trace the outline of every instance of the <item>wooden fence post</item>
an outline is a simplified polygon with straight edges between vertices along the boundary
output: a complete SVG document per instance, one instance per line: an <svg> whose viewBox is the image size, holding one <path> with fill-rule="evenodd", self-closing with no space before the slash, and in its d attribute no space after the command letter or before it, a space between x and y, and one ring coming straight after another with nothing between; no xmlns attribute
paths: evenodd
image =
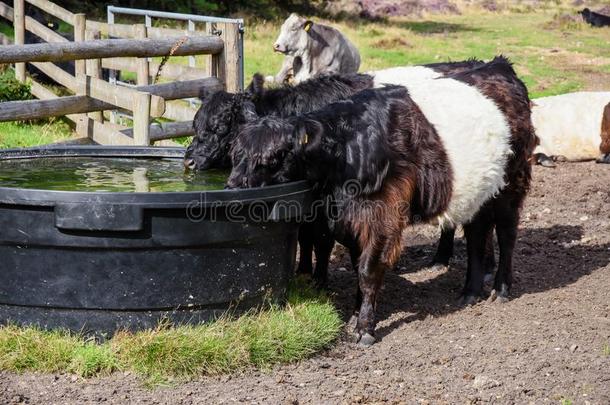
<svg viewBox="0 0 610 405"><path fill-rule="evenodd" d="M225 90L229 92L236 92L241 91L240 74L239 66L241 62L240 59L239 40L240 34L238 24L228 23L224 23L222 26L222 37L224 41L224 46L221 55L221 64L222 78L225 84Z"/></svg>
<svg viewBox="0 0 610 405"><path fill-rule="evenodd" d="M74 14L74 41L77 42L84 41L86 34L86 15L81 13L82 14ZM76 76L81 75L85 75L86 71L85 62L84 60L75 60L75 70Z"/></svg>
<svg viewBox="0 0 610 405"><path fill-rule="evenodd" d="M135 97L133 107L133 134L134 144L146 146L150 145L150 120L151 94L142 92Z"/></svg>
<svg viewBox="0 0 610 405"><path fill-rule="evenodd" d="M218 69L219 63L219 54L215 55L208 55L206 58L205 71L206 69L206 76L211 77L219 77ZM210 36L215 35L216 29L214 23L208 22L205 24L206 30L206 34Z"/></svg>
<svg viewBox="0 0 610 405"><path fill-rule="evenodd" d="M14 45L23 45L25 40L25 0L14 0ZM26 76L25 63L15 63L15 71L16 79L21 82L25 82Z"/></svg>
<svg viewBox="0 0 610 405"><path fill-rule="evenodd" d="M137 64L137 85L146 85L150 84L149 79L150 75L149 68L149 63L148 58L144 57L138 59ZM135 30L136 38L141 39L147 39L147 28L144 24L140 24L135 26Z"/></svg>
<svg viewBox="0 0 610 405"><path fill-rule="evenodd" d="M74 42L80 42L85 40L86 32L86 15L81 13L79 14L74 14ZM79 136L84 137L92 137L92 131L89 117L86 114L78 115L78 121L76 124L76 131ZM81 80L84 80L86 73L86 60L75 60L75 76ZM77 93L79 95L86 95L86 86L83 86L82 91Z"/></svg>
<svg viewBox="0 0 610 405"><path fill-rule="evenodd" d="M96 78L101 78L101 59L91 59L86 61L86 75ZM101 34L99 31L95 31L87 30L85 36L87 40L93 40L101 38ZM98 122L103 122L103 111L89 113L88 115L90 118Z"/></svg>
<svg viewBox="0 0 610 405"><path fill-rule="evenodd" d="M149 134L150 118L151 96L149 93L142 93L134 99L133 116L133 130L134 144L147 146L150 145L150 132ZM148 58L142 57L137 60L137 85L149 85L150 71ZM139 39L147 39L147 27L142 24L134 26L135 37Z"/></svg>

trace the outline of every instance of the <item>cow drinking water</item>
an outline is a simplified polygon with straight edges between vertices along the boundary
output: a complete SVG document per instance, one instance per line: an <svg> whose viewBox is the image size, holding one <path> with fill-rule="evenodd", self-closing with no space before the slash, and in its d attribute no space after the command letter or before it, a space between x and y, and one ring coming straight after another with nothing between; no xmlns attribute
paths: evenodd
<svg viewBox="0 0 610 405"><path fill-rule="evenodd" d="M319 186L321 193L337 200L343 212L336 220L350 244L355 243L359 280L355 335L361 345L374 343L375 311L384 273L393 267L401 253L401 232L414 221L439 219L443 222L464 225L468 248L468 274L463 294L465 302L471 302L482 294L484 270L483 264L486 236L495 225L500 243L500 262L494 285L497 297L507 297L512 281L512 255L516 238L519 210L529 186L531 169L528 162L536 140L531 124L528 97L522 94L519 83L514 81L512 69L500 60L454 79L439 78L402 87L394 86L365 90L346 100L334 103L314 112L286 118L268 117L247 124L241 131L232 148L233 171L228 181L228 187L255 187L304 178ZM349 182L359 185L357 193L347 192L344 186Z"/></svg>

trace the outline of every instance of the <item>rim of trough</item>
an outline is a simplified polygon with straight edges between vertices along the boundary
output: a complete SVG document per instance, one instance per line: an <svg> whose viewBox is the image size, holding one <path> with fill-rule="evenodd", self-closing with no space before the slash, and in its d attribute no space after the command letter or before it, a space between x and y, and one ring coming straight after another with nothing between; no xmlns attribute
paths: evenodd
<svg viewBox="0 0 610 405"><path fill-rule="evenodd" d="M222 206L238 203L246 205L258 202L274 202L279 200L304 202L312 188L307 181L303 180L284 184L246 189L166 192L145 192L71 191L0 187L0 204L53 206L59 203L115 204L136 205L146 208L172 208ZM178 147L115 146L62 145L26 148L17 148L0 150L0 161L4 160L58 157L102 157L107 158L118 157L157 158L183 158L185 148Z"/></svg>

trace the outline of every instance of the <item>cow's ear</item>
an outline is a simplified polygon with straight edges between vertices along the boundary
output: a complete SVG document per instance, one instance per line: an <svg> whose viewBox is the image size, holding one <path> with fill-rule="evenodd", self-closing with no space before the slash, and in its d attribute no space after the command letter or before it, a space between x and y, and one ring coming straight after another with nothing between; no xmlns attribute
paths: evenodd
<svg viewBox="0 0 610 405"><path fill-rule="evenodd" d="M322 142L323 128L322 124L317 121L309 119L306 119L295 126L295 150L300 152L309 153L314 153L322 147Z"/></svg>
<svg viewBox="0 0 610 405"><path fill-rule="evenodd" d="M248 122L252 122L259 119L254 103L250 100L246 100L241 103L241 111L243 122L248 123Z"/></svg>
<svg viewBox="0 0 610 405"><path fill-rule="evenodd" d="M246 93L247 93L254 98L258 98L262 96L264 92L264 83L265 79L261 74L257 73L253 75L252 81L246 89Z"/></svg>
<svg viewBox="0 0 610 405"><path fill-rule="evenodd" d="M309 32L313 25L314 24L313 21L309 20L306 20L303 25L303 29L307 32Z"/></svg>

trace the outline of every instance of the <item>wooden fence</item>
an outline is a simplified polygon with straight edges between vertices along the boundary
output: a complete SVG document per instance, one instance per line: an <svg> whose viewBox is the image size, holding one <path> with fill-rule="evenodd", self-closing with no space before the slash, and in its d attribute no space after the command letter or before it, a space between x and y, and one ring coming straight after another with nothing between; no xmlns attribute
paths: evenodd
<svg viewBox="0 0 610 405"><path fill-rule="evenodd" d="M5 102L0 104L0 121L32 120L56 116L65 116L74 122L79 136L101 144L149 145L159 141L192 134L192 120L196 111L184 99L196 97L202 87L211 90L225 88L228 92L241 90L239 41L241 33L237 24L223 23L207 24L204 31L148 27L144 25L111 24L88 20L84 14L75 14L47 0L14 0L14 9L0 1L0 16L14 23L14 44L6 36L0 35L0 63L14 63L17 80L30 82L32 93L39 100ZM73 26L74 30L74 41L70 41L34 19L25 15L25 2ZM160 65L148 58L169 56L208 55L202 68L169 63L164 65L161 78L171 81L158 84L152 83ZM26 63L29 63L75 95L60 97L33 78L26 78ZM102 81L102 68L136 73L137 83L132 87ZM132 129L109 121L103 111L121 110L133 117ZM75 75L60 68L54 62L75 61ZM35 44L24 44L27 30L46 42ZM162 118L177 121L151 125L151 118ZM213 31L221 35L210 35Z"/></svg>

